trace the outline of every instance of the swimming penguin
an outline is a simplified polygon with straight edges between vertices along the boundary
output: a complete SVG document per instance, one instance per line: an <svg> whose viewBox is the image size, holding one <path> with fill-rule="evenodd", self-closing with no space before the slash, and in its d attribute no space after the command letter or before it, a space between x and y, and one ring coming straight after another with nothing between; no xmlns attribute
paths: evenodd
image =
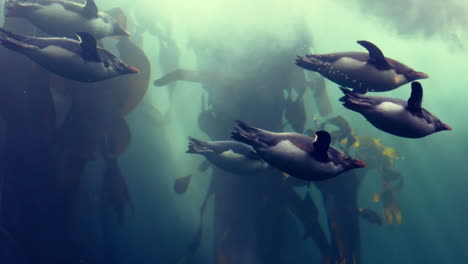
<svg viewBox="0 0 468 264"><path fill-rule="evenodd" d="M204 156L214 165L223 170L236 174L251 174L267 172L274 169L264 161L262 159L249 145L234 141L204 141L189 137L189 145L187 153L200 154Z"/></svg>
<svg viewBox="0 0 468 264"><path fill-rule="evenodd" d="M85 5L80 4L68 1L56 0L46 0L40 1L33 3L10 0L5 5L6 11L6 15L12 17L22 17L26 19L43 31L51 35L61 37L70 37L76 32L87 32L98 39L109 36L130 36L130 34L119 25L116 20L106 13L98 10L94 0L87 0Z"/></svg>
<svg viewBox="0 0 468 264"><path fill-rule="evenodd" d="M368 41L358 41L356 42L368 50L368 53L360 52L345 52L316 55L311 54L304 57L298 56L296 60L296 65L305 69L319 73L331 81L345 87L353 88L355 92L362 93L366 93L367 91L382 92L395 89L407 83L415 80L428 78L427 74L422 72L418 72L398 61L385 57L380 49L375 45Z"/></svg>
<svg viewBox="0 0 468 264"><path fill-rule="evenodd" d="M365 167L364 162L352 158L347 154L331 146L330 147L331 138L329 133L325 131L317 131L315 139L298 133L276 133L249 126L237 120L238 126L232 134L232 138L241 142L251 145L262 159L274 167L292 176L310 181L319 181L332 178L345 171L356 168L361 168Z"/></svg>
<svg viewBox="0 0 468 264"><path fill-rule="evenodd" d="M88 33L76 33L80 41L64 38L45 38L31 37L13 33L0 27L0 42L4 47L23 54L46 69L68 79L83 82L96 82L122 75L129 74L139 74L138 69L132 66L126 64L111 53L103 48L97 47L96 39Z"/></svg>
<svg viewBox="0 0 468 264"><path fill-rule="evenodd" d="M394 98L369 96L356 93L346 88L340 87L345 96L340 99L345 107L351 110L361 113L372 125L381 130L397 136L409 138L420 138L439 131L448 130L452 130L452 128L440 120L425 109L421 107L423 92L422 85L418 82L413 82L411 95L408 101Z"/></svg>

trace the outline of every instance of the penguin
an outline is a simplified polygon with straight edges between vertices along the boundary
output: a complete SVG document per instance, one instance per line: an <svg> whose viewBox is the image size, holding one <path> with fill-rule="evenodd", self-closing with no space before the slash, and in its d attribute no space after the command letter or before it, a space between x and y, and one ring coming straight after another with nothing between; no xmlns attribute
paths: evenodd
<svg viewBox="0 0 468 264"><path fill-rule="evenodd" d="M375 127L390 134L402 137L411 138L421 138L439 131L452 130L452 128L433 115L421 106L422 104L423 90L422 85L418 82L411 82L412 90L410 98L406 101L395 98L369 96L356 93L344 87L340 87L345 96L340 99L343 103L344 107L361 114Z"/></svg>
<svg viewBox="0 0 468 264"><path fill-rule="evenodd" d="M215 166L223 170L231 173L240 175L245 174L257 174L275 170L257 154L251 146L235 141L204 141L189 137L189 145L186 153L203 155L208 160Z"/></svg>
<svg viewBox="0 0 468 264"><path fill-rule="evenodd" d="M127 74L139 74L139 70L132 66L126 64L108 51L97 46L96 40L91 34L83 32L77 34L79 41L66 38L45 38L31 37L11 32L0 27L0 43L5 47L19 53L23 54L46 69L59 75L65 78L81 82L96 82Z"/></svg>
<svg viewBox="0 0 468 264"><path fill-rule="evenodd" d="M236 140L252 146L261 158L272 166L294 177L309 181L320 181L332 178L346 171L356 168L361 168L365 167L365 163L359 160L354 159L347 154L330 145L331 141L331 137L329 133L325 131L318 131L315 138L296 133L276 133L249 126L241 121L237 121L237 126L232 134L232 138Z"/></svg>
<svg viewBox="0 0 468 264"><path fill-rule="evenodd" d="M425 79L430 77L425 73L416 71L402 63L384 56L382 51L375 45L371 42L362 40L356 42L367 49L368 53L360 52L345 52L317 55L311 54L304 57L298 56L296 60L296 65L305 69L319 73L331 81L345 87L352 88L356 92L364 94L368 91L379 92L390 91L410 82L420 79Z"/></svg>
<svg viewBox="0 0 468 264"><path fill-rule="evenodd" d="M130 34L119 25L116 20L112 18L109 14L98 10L94 0L87 0L85 5L80 4L68 1L56 0L45 0L33 3L29 2L22 2L14 0L8 0L5 5L6 11L6 15L10 17L21 17L26 19L44 32L53 36L64 37L70 37L76 32L87 32L99 39L110 36L130 36Z"/></svg>

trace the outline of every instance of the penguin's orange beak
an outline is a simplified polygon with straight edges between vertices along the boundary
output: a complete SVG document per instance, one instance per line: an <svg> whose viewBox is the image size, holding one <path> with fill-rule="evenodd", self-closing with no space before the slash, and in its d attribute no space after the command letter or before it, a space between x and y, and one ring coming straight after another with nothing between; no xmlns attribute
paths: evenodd
<svg viewBox="0 0 468 264"><path fill-rule="evenodd" d="M140 70L137 68L133 66L128 66L128 70L130 74L135 74L139 75L140 74Z"/></svg>
<svg viewBox="0 0 468 264"><path fill-rule="evenodd" d="M115 30L114 34L118 36L130 37L131 35L127 30L119 26L118 26L114 28L116 29Z"/></svg>
<svg viewBox="0 0 468 264"><path fill-rule="evenodd" d="M123 36L127 37L131 37L132 36L131 33L124 29L123 30Z"/></svg>
<svg viewBox="0 0 468 264"><path fill-rule="evenodd" d="M429 75L423 72L418 72L418 77L421 79L425 79L429 78Z"/></svg>
<svg viewBox="0 0 468 264"><path fill-rule="evenodd" d="M353 160L353 162L356 166L358 168L365 168L366 166L366 165L363 161L359 160Z"/></svg>
<svg viewBox="0 0 468 264"><path fill-rule="evenodd" d="M452 127L444 123L443 126L445 130L453 130Z"/></svg>

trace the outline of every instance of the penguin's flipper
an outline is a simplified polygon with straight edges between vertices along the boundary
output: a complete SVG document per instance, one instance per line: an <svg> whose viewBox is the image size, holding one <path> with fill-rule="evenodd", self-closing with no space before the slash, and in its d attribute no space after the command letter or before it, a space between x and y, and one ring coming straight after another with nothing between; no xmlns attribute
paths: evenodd
<svg viewBox="0 0 468 264"><path fill-rule="evenodd" d="M331 142L331 135L326 131L317 131L316 134L317 138L315 142L313 143L314 147L314 156L320 161L325 162L329 161L328 152L329 147Z"/></svg>
<svg viewBox="0 0 468 264"><path fill-rule="evenodd" d="M422 112L422 106L423 90L422 85L418 82L412 82L411 87L412 85L412 90L411 95L407 102L407 106L408 110L412 112L414 114L421 114Z"/></svg>
<svg viewBox="0 0 468 264"><path fill-rule="evenodd" d="M358 45L359 44L368 50L369 54L369 58L368 63L374 65L377 69L382 70L386 70L391 69L391 67L388 62L383 53L377 46L372 43L371 42L362 40L363 41L357 41Z"/></svg>
<svg viewBox="0 0 468 264"><path fill-rule="evenodd" d="M80 45L82 49L82 53L83 57L86 61L98 62L102 62L102 60L100 56L99 55L97 47L97 41L90 33L84 32L78 32L80 33L76 33L76 34L81 42Z"/></svg>
<svg viewBox="0 0 468 264"><path fill-rule="evenodd" d="M83 16L87 17L88 18L94 18L98 17L98 9L96 5L94 0L87 0L85 5L82 11Z"/></svg>

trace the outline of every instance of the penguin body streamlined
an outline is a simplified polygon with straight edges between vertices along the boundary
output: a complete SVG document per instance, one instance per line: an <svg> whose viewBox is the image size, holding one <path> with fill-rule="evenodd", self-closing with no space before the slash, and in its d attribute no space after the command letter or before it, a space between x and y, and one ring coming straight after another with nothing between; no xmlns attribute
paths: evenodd
<svg viewBox="0 0 468 264"><path fill-rule="evenodd" d="M98 39L110 36L130 36L130 34L119 25L115 19L105 12L99 11L94 0L87 0L85 5L80 4L68 1L58 0L45 0L34 3L12 0L8 0L5 5L6 11L6 15L12 17L21 17L26 19L43 31L48 34L59 37L70 37L77 32L87 32Z"/></svg>
<svg viewBox="0 0 468 264"><path fill-rule="evenodd" d="M252 174L266 172L274 169L264 161L261 158L254 150L251 146L235 141L204 141L189 137L189 148L186 153L199 154L204 156L214 165L223 170L236 174Z"/></svg>
<svg viewBox="0 0 468 264"><path fill-rule="evenodd" d="M423 92L421 84L413 81L411 97L406 101L395 98L370 96L359 94L342 87L341 88L345 96L340 99L345 107L361 114L374 126L379 129L386 132L397 136L409 138L421 138L436 132L446 130L451 130L453 129L422 107L422 102Z"/></svg>
<svg viewBox="0 0 468 264"><path fill-rule="evenodd" d="M318 72L326 78L342 86L354 89L355 92L364 93L368 91L379 92L389 91L397 88L407 83L415 80L429 78L426 73L416 71L402 63L390 58L385 57L380 49L375 45L368 41L358 41L357 43L367 49L369 53L359 52L344 52L325 54L309 54L304 57L298 56L296 60L296 65L308 70Z"/></svg>
<svg viewBox="0 0 468 264"><path fill-rule="evenodd" d="M330 134L325 131L318 131L315 139L298 133L276 133L249 126L241 121L237 121L238 125L232 134L232 138L252 146L259 155L264 160L272 166L292 176L311 181L319 181L333 178L339 174L351 169L365 167L364 162L354 159L347 154L342 152L330 145L331 139Z"/></svg>
<svg viewBox="0 0 468 264"><path fill-rule="evenodd" d="M0 42L3 46L26 56L48 70L68 79L83 82L96 82L126 74L139 74L138 69L132 66L126 64L108 51L97 46L97 41L93 36L85 32L77 33L80 41L66 38L47 38L31 37L14 33L0 27Z"/></svg>

